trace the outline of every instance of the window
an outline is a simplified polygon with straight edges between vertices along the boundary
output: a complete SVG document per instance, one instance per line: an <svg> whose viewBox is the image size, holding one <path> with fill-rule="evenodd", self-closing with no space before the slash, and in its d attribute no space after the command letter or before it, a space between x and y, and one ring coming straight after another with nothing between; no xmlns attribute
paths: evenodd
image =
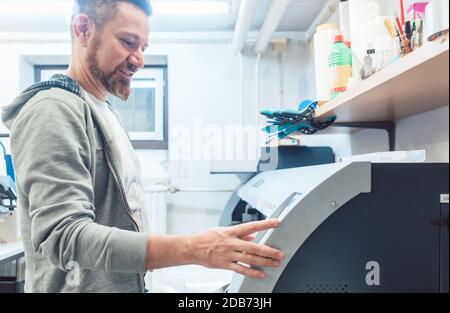
<svg viewBox="0 0 450 313"><path fill-rule="evenodd" d="M167 67L162 65L160 66L148 66L140 70L134 77L131 83L132 92L128 100L124 101L114 96L109 96L108 100L120 114L125 127L129 135L133 145L137 149L168 149L168 108L167 85ZM35 81L37 82L49 79L53 75L57 73L64 73L67 69L67 65L35 65Z"/></svg>
<svg viewBox="0 0 450 313"><path fill-rule="evenodd" d="M119 112L133 142L145 145L146 142L157 144L165 141L165 144L160 144L161 148L167 149L167 133L165 137L165 121L164 88L165 90L164 68L144 68L135 75L131 84L132 93L127 101L123 101L116 97L110 96L108 99Z"/></svg>

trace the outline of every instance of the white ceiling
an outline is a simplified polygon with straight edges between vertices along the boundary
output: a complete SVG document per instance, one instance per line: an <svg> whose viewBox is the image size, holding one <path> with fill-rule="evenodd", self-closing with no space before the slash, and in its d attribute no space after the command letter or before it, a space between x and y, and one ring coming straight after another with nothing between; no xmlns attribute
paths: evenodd
<svg viewBox="0 0 450 313"><path fill-rule="evenodd" d="M203 32L226 31L233 31L237 19L240 2L242 0L228 0L231 4L231 11L228 15L218 16L155 16L151 18L151 25L152 31L161 32ZM68 31L69 24L67 18L63 17L17 16L8 16L0 15L0 32L64 32ZM306 31L319 13L327 0L291 0L290 5L277 31L290 31L297 32ZM251 30L256 31L260 29L263 23L267 12L272 2L278 0L258 0L259 2L253 21ZM199 0L202 1L212 1L210 0Z"/></svg>

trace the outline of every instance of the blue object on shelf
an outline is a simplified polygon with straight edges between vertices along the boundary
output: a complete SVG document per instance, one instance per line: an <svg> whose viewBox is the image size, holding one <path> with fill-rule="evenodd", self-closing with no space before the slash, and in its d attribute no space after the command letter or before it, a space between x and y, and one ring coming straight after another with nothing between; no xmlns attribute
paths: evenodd
<svg viewBox="0 0 450 313"><path fill-rule="evenodd" d="M297 132L308 135L316 133L317 131L324 130L335 122L336 118L335 116L324 118L315 118L315 111L318 106L317 102L312 100L304 100L299 105L297 110L290 109L280 110L265 110L261 111L261 114L267 117L269 125L262 129L269 135L269 141L275 138L282 139L288 137L293 133Z"/></svg>
<svg viewBox="0 0 450 313"><path fill-rule="evenodd" d="M0 145L4 153L4 157L6 165L7 175L11 177L11 178L15 183L15 174L12 160L12 156L6 153L6 149L2 142L0 140Z"/></svg>
<svg viewBox="0 0 450 313"><path fill-rule="evenodd" d="M303 112L304 111L311 107L314 109L318 108L316 107L318 106L316 101L310 100L305 100L301 102L298 107L298 110Z"/></svg>

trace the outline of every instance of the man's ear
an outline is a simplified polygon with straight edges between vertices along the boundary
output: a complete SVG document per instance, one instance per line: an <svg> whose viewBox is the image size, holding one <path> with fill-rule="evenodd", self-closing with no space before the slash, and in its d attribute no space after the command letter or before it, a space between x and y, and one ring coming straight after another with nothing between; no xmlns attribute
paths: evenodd
<svg viewBox="0 0 450 313"><path fill-rule="evenodd" d="M92 29L93 25L92 26L91 20L88 15L84 14L79 14L74 17L72 24L72 30L75 38L81 43L83 47L86 47L88 40L92 33Z"/></svg>

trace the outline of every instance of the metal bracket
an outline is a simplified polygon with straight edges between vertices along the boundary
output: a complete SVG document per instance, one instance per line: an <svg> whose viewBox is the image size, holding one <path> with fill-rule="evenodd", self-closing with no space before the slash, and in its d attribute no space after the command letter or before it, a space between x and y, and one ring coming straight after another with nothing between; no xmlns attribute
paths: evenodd
<svg viewBox="0 0 450 313"><path fill-rule="evenodd" d="M389 147L389 151L396 151L396 125L394 122L386 121L384 122L349 122L335 123L331 125L334 127L346 127L351 128L374 129L379 129L384 130L388 133Z"/></svg>

